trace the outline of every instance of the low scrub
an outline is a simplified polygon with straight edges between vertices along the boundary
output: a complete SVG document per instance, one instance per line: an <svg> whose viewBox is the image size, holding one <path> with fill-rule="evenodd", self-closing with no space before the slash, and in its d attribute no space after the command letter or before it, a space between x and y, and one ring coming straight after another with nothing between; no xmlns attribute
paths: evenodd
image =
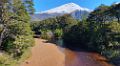
<svg viewBox="0 0 120 66"><path fill-rule="evenodd" d="M57 39L62 38L63 34L63 30L61 29L56 29L55 28L54 33L55 38L59 38Z"/></svg>
<svg viewBox="0 0 120 66"><path fill-rule="evenodd" d="M0 66L17 66L17 60L16 60L11 57L9 57L11 56L5 53L4 53L0 55Z"/></svg>
<svg viewBox="0 0 120 66"><path fill-rule="evenodd" d="M50 30L46 29L42 29L41 31L40 29L41 35L41 37L42 39L51 40L53 39L53 32Z"/></svg>

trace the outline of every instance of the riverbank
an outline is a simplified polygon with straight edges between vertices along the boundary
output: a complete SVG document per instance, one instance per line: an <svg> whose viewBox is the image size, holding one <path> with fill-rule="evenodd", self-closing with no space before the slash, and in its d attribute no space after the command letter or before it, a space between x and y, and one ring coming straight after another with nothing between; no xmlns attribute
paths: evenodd
<svg viewBox="0 0 120 66"><path fill-rule="evenodd" d="M54 44L50 43L45 43L46 40L40 39L35 39L35 43L36 45L32 48L31 52L32 50L32 54L30 58L29 58L19 66L113 66L111 65L106 62L105 63L106 59L105 58L96 53L84 52L78 52L72 51L68 49L62 48L59 47Z"/></svg>

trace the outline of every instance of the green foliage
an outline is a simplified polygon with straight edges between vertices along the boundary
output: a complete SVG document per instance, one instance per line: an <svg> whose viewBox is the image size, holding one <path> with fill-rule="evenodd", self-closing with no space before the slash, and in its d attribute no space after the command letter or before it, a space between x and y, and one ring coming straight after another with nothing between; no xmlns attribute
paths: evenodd
<svg viewBox="0 0 120 66"><path fill-rule="evenodd" d="M88 47L89 45L91 49L92 48L98 52L99 52L103 55L104 55L109 58L110 58L109 55L112 56L110 55L114 55L111 57L116 56L118 55L115 55L116 50L119 50L118 46L119 48L120 45L119 40L120 42L120 32L119 34L120 30L120 24L117 22L108 22L108 23L94 24L95 26L94 27L92 26L94 29L91 29L91 28L89 25L90 32L89 32L91 36L90 37L90 41L88 45ZM107 54L107 53L111 53L112 54Z"/></svg>
<svg viewBox="0 0 120 66"><path fill-rule="evenodd" d="M109 25L108 28L111 29L111 32L119 33L120 31L120 24L117 22L111 22L107 24Z"/></svg>
<svg viewBox="0 0 120 66"><path fill-rule="evenodd" d="M113 59L120 56L120 51L119 50L107 49L109 50L104 50L102 53L104 56L110 59Z"/></svg>
<svg viewBox="0 0 120 66"><path fill-rule="evenodd" d="M112 58L120 55L120 52L118 51L120 46L120 24L117 22L99 23L101 24L91 23L95 25L94 26L87 22L83 21L84 22L80 22L79 24L72 27L71 28L69 31L64 34L63 39L64 42L66 47L68 47L72 49L82 49L96 51L100 53L110 59ZM93 29L90 28L93 27Z"/></svg>
<svg viewBox="0 0 120 66"><path fill-rule="evenodd" d="M90 13L87 19L89 22L105 22L111 20L111 19L107 10L111 7L101 4L103 5L101 5L94 10L94 11Z"/></svg>
<svg viewBox="0 0 120 66"><path fill-rule="evenodd" d="M31 24L32 30L36 32L40 30L41 30L42 35L40 36L45 39L51 39L51 34L54 33L54 37L58 37L56 38L62 37L66 47L73 49L82 49L93 50L100 53L105 56L109 59L112 59L116 57L120 56L120 24L119 25L120 19L120 4L113 4L112 6L108 6L101 4L103 5L101 5L93 11L90 14L86 20L83 20L79 22L71 17L70 15L64 15L60 17L52 18L48 19L38 22L32 22ZM62 29L57 29L60 28ZM52 36L53 38L53 35Z"/></svg>
<svg viewBox="0 0 120 66"><path fill-rule="evenodd" d="M95 48L93 49L98 51L97 52L101 53L103 55L108 58L108 59L114 63L119 66L119 64L120 58L119 60L120 54L120 50L119 52L120 48L120 23L119 25L120 19L120 3L118 4L114 4L110 6L103 6L103 5L94 10L88 17L87 20L89 23L89 30L90 30L89 34L91 35L89 41L90 39L90 43L87 45L91 47L89 48Z"/></svg>
<svg viewBox="0 0 120 66"><path fill-rule="evenodd" d="M111 58L118 57L120 54L119 50L118 52L120 46L120 42L119 44L120 38L120 24L118 22L120 21L119 12L120 12L119 10L119 6L120 4L114 4L111 6L103 6L105 5L100 6L97 8L91 13L90 14L88 18L87 19L88 23L89 22L88 26L90 31L89 33L91 36L89 40L90 40L90 43L87 45L91 47L89 48L92 48L97 47L93 50L96 50L102 54L103 55L110 59ZM118 21L115 20L117 19Z"/></svg>
<svg viewBox="0 0 120 66"><path fill-rule="evenodd" d="M114 4L110 7L110 9L108 10L110 15L111 15L111 17L116 17L114 18L115 21L117 19L118 22L120 22L120 10L119 9L120 9L120 3L119 4ZM115 18L116 18L116 19Z"/></svg>
<svg viewBox="0 0 120 66"><path fill-rule="evenodd" d="M109 35L110 37L109 38L110 40L108 46L110 47L106 48L113 51L113 53L111 53L112 57L110 58L116 57L120 55L120 51L118 51L120 48L119 49L120 45L120 24L117 22L112 22L107 25L109 25L108 28L110 31L109 30ZM110 39L110 38L111 38L112 39Z"/></svg>
<svg viewBox="0 0 120 66"><path fill-rule="evenodd" d="M19 61L14 61L17 59L15 58L20 59L22 57L25 52L29 47L33 46L34 42L33 37L33 32L31 30L30 25L29 21L30 23L30 18L29 14L33 12L33 10L31 10L33 6L33 5L32 1L26 2L25 2L21 0L11 0L13 1L6 0L2 0L0 6L1 6L0 9L0 49L3 49L0 51L4 51L3 55L1 55L0 56L0 66L17 66L12 64L15 64ZM29 7L31 8L26 8L27 6L25 5L30 5ZM4 54L8 53L9 54L5 55ZM27 1L29 0L25 0ZM2 54L2 52L0 53Z"/></svg>
<svg viewBox="0 0 120 66"><path fill-rule="evenodd" d="M0 66L16 66L17 64L16 65L16 60L13 59L13 58L6 54L1 54L0 57Z"/></svg>
<svg viewBox="0 0 120 66"><path fill-rule="evenodd" d="M34 43L33 38L32 36L19 35L17 36L13 37L15 38L9 38L5 40L7 41L4 41L3 48L3 49L11 54L16 57L20 57L24 52L26 50L30 47L33 46Z"/></svg>
<svg viewBox="0 0 120 66"><path fill-rule="evenodd" d="M69 15L66 14L62 16L57 18L58 20L58 21L60 28L64 29L66 27L70 27L77 24L77 22L74 18Z"/></svg>
<svg viewBox="0 0 120 66"><path fill-rule="evenodd" d="M5 39L7 40L4 40L2 45L3 49L12 54L15 55L19 54L22 55L23 51L23 50L27 49L27 48L32 46L34 44L33 37L32 38L33 34L32 31L31 31L29 23L25 23L21 21L13 20L14 21L10 22L9 27L9 34L7 38Z"/></svg>
<svg viewBox="0 0 120 66"><path fill-rule="evenodd" d="M4 55L6 56L1 55L0 58L0 66L4 66L8 64L10 62L9 60L6 64L6 62L9 58L9 56Z"/></svg>
<svg viewBox="0 0 120 66"><path fill-rule="evenodd" d="M61 29L55 29L54 32L54 36L57 38L62 38L63 34L63 30Z"/></svg>
<svg viewBox="0 0 120 66"><path fill-rule="evenodd" d="M54 18L50 18L42 21L36 22L31 22L31 27L35 34L37 34L41 32L41 37L45 39L49 39L52 38L52 40L54 36L54 39L62 38L63 32L68 31L70 28L71 27L74 25L75 25L79 22L73 18L69 15L64 15L59 17ZM51 34L48 34L49 33Z"/></svg>
<svg viewBox="0 0 120 66"><path fill-rule="evenodd" d="M34 0L24 0L24 2L23 2L25 7L26 7L27 12L30 14L34 14L34 10L35 11L33 7L34 6L33 1Z"/></svg>
<svg viewBox="0 0 120 66"><path fill-rule="evenodd" d="M68 30L70 31L65 32L63 38L63 40L65 44L65 46L71 49L82 49L86 47L87 48L86 44L87 45L89 41L88 39L90 38L89 35L89 34L86 21L82 21L84 22L81 22L77 25L75 25Z"/></svg>
<svg viewBox="0 0 120 66"><path fill-rule="evenodd" d="M18 55L19 57L20 55L17 54L22 54L24 51L25 50L29 47L32 46L33 42L30 41L32 41L32 37L26 36L20 36L20 35L16 37L15 40L12 45L12 48L8 50L11 51L13 53L15 53L16 57Z"/></svg>
<svg viewBox="0 0 120 66"><path fill-rule="evenodd" d="M33 35L32 30L31 32L30 24L29 23L25 23L21 21L12 21L9 25L10 33L16 35L27 35L25 36Z"/></svg>
<svg viewBox="0 0 120 66"><path fill-rule="evenodd" d="M42 29L41 31L40 29L41 34L41 38L44 39L51 40L53 38L53 34L51 30L46 29Z"/></svg>
<svg viewBox="0 0 120 66"><path fill-rule="evenodd" d="M36 22L31 22L31 26L33 31L36 32L37 32L41 29L49 29L54 31L54 30L58 28L62 28L63 30L67 30L72 26L77 24L77 20L76 20L69 15L62 15L64 16L54 18L50 18L42 21Z"/></svg>
<svg viewBox="0 0 120 66"><path fill-rule="evenodd" d="M0 54L0 66L19 66L19 62L20 63L27 59L31 54L30 55L30 50L26 50L24 53L24 55L23 53L20 59L15 59L10 56L10 55L3 52Z"/></svg>
<svg viewBox="0 0 120 66"><path fill-rule="evenodd" d="M27 48L29 49L24 50L24 53L20 56L21 57L17 59L18 61L18 63L24 62L24 61L30 57L31 57L31 50L30 49L32 48Z"/></svg>
<svg viewBox="0 0 120 66"><path fill-rule="evenodd" d="M3 29L2 25L0 25L0 33L1 33Z"/></svg>

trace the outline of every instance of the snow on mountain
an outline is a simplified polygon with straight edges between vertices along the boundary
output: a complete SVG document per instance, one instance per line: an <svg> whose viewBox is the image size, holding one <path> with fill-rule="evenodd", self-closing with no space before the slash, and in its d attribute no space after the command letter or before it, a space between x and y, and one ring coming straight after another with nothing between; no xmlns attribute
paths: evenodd
<svg viewBox="0 0 120 66"><path fill-rule="evenodd" d="M120 2L116 2L113 4L120 4Z"/></svg>
<svg viewBox="0 0 120 66"><path fill-rule="evenodd" d="M49 18L56 17L57 16L61 16L65 14L72 14L70 15L77 19L81 19L82 15L83 16L89 15L87 14L91 12L92 11L86 8L81 7L78 5L74 3L69 3L64 5L63 5L49 10L41 12L42 13L35 14L31 16L32 18L32 20L37 20L35 19L39 20L43 20Z"/></svg>
<svg viewBox="0 0 120 66"><path fill-rule="evenodd" d="M77 10L87 11L91 11L89 9L80 7L80 6L74 3L70 3L63 5L59 7L54 8L43 12L41 13L70 13Z"/></svg>

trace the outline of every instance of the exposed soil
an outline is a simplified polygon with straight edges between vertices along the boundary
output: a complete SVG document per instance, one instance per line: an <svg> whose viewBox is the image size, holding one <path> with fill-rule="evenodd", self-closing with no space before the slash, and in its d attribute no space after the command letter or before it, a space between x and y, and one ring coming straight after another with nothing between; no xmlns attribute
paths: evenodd
<svg viewBox="0 0 120 66"><path fill-rule="evenodd" d="M111 65L104 61L106 61L106 59L105 58L96 53L88 52L77 52L73 51L63 48L61 48L55 45L56 44L49 43L45 43L45 40L41 39L35 39L35 45L32 49L32 51L31 49L32 53L31 57L21 64L20 66L113 66Z"/></svg>

